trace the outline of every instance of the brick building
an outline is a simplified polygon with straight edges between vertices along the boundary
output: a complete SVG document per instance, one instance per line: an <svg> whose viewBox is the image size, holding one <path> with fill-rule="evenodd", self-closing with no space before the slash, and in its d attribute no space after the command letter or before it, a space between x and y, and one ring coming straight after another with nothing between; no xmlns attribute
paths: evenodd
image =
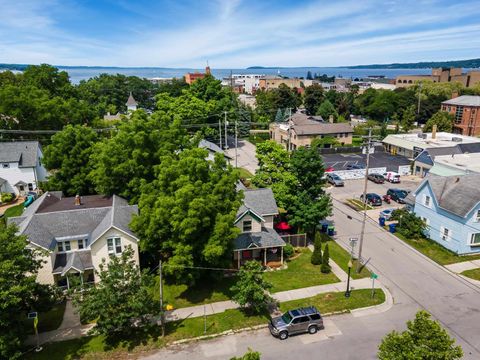
<svg viewBox="0 0 480 360"><path fill-rule="evenodd" d="M442 103L441 107L442 111L445 111L453 115L455 119L453 132L457 134L472 136L480 136L480 96L462 95L464 96L455 97Z"/></svg>
<svg viewBox="0 0 480 360"><path fill-rule="evenodd" d="M434 68L431 75L401 75L396 77L395 84L396 88L403 87L409 87L414 85L418 82L425 80L435 82L445 83L448 82L457 82L461 83L465 87L472 87L480 82L480 71L470 71L466 73L463 73L461 68Z"/></svg>

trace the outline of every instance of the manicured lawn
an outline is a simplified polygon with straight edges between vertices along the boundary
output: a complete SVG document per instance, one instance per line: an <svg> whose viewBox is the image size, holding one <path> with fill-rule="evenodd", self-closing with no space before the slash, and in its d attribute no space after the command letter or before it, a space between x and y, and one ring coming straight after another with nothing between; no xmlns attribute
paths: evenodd
<svg viewBox="0 0 480 360"><path fill-rule="evenodd" d="M341 267L344 271L348 273L348 263L350 259L350 253L349 253L333 240L329 240L327 243L329 244L329 248L330 258ZM370 272L365 266L360 273L356 273L357 260L353 260L352 263L353 266L351 270L351 277L354 279L364 278L370 276Z"/></svg>
<svg viewBox="0 0 480 360"><path fill-rule="evenodd" d="M288 262L288 268L284 270L279 270L267 272L265 274L264 279L270 282L274 286L270 290L271 293L313 286L338 282L339 280L333 273L327 274L322 274L320 271L320 266L311 264L310 260L312 252L306 248L302 248L300 256Z"/></svg>
<svg viewBox="0 0 480 360"><path fill-rule="evenodd" d="M45 313L38 313L38 331L41 332L56 330L61 324L65 310L66 302L62 302L53 306L51 310ZM25 319L25 326L27 327L29 335L34 333L33 326L33 319Z"/></svg>
<svg viewBox="0 0 480 360"><path fill-rule="evenodd" d="M165 339L159 337L160 332L159 328L147 335L137 338L133 337L127 342L121 342L108 345L104 336L85 337L78 339L54 343L44 346L44 350L39 353L29 352L25 358L40 360L75 359L79 358L90 359L101 359L124 358L128 356L127 352L139 354L146 351L161 347L176 340L191 338L204 335L204 318L192 318L167 324ZM326 293L305 299L286 302L281 304L281 309L285 310L303 306L315 305L323 313L352 310L358 308L381 304L384 300L385 296L382 290L377 289L373 300L371 296L371 290L367 289L353 290L349 299L345 298L343 292ZM223 313L207 316L206 320L207 328L206 334L216 334L231 329L238 329L267 323L269 319L268 314L250 316L239 310L228 310Z"/></svg>
<svg viewBox="0 0 480 360"><path fill-rule="evenodd" d="M254 144L255 145L259 143L266 142L264 141L270 140L270 136L269 133L262 133L258 134L253 134L249 135L248 141Z"/></svg>
<svg viewBox="0 0 480 360"><path fill-rule="evenodd" d="M435 242L429 239L424 238L418 239L407 239L401 234L397 232L394 234L400 239L404 241L408 244L434 261L441 265L446 265L454 263L472 260L480 259L480 254L478 255L460 256L443 247Z"/></svg>
<svg viewBox="0 0 480 360"><path fill-rule="evenodd" d="M252 181L251 181L254 175L251 172L244 168L237 168L235 169L239 171L239 175L242 182L247 188L252 189L256 188L252 183Z"/></svg>
<svg viewBox="0 0 480 360"><path fill-rule="evenodd" d="M478 268L476 269L467 270L461 273L461 275L463 275L473 279L478 280L480 281L480 269Z"/></svg>
<svg viewBox="0 0 480 360"><path fill-rule="evenodd" d="M203 280L191 287L185 285L181 285L164 283L163 292L164 290L164 303L172 305L176 308L181 308L186 307L227 300L231 297L230 287L235 283L235 277L232 278L224 278L212 280ZM159 293L158 278L157 276L154 291L154 298L159 300Z"/></svg>
<svg viewBox="0 0 480 360"><path fill-rule="evenodd" d="M22 215L23 211L24 208L23 203L21 203L17 205L9 208L5 211L4 215L5 219L9 217L14 217Z"/></svg>
<svg viewBox="0 0 480 360"><path fill-rule="evenodd" d="M365 207L368 211L369 210L373 209L373 207L367 204L364 207L364 204L361 200L357 199L347 199L348 205L354 208L355 210L360 211L364 209Z"/></svg>

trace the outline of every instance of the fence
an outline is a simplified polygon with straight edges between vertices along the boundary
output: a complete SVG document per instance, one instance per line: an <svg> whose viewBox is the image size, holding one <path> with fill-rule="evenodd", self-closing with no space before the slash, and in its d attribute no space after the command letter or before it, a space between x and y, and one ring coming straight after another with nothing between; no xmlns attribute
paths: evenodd
<svg viewBox="0 0 480 360"><path fill-rule="evenodd" d="M303 234L281 235L281 237L286 243L290 244L295 247L307 247L307 242L306 235L305 233Z"/></svg>

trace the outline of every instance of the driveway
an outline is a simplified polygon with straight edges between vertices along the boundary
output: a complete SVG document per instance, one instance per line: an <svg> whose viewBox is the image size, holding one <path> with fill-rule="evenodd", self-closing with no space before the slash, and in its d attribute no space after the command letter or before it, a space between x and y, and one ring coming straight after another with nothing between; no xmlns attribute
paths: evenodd
<svg viewBox="0 0 480 360"><path fill-rule="evenodd" d="M244 168L251 172L254 175L258 167L258 161L256 157L256 146L247 140L240 139L238 140L237 157L237 167ZM230 148L224 151L232 158L231 163L235 167L235 145L233 139L229 137L229 141L228 143Z"/></svg>

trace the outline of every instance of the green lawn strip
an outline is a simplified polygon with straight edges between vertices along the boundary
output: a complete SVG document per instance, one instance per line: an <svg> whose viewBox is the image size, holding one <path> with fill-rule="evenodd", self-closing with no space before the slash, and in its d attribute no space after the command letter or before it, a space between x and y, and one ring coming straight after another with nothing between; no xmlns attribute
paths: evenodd
<svg viewBox="0 0 480 360"><path fill-rule="evenodd" d="M350 259L350 253L349 253L333 240L329 240L327 243L329 244L329 248L330 258L346 272L348 273L348 263ZM358 279L368 277L370 276L370 271L365 267L363 267L362 271L359 273L356 272L356 267L357 261L355 260L351 262L353 266L351 270L351 277L354 279Z"/></svg>
<svg viewBox="0 0 480 360"><path fill-rule="evenodd" d="M355 199L347 199L348 204L346 205L350 204L355 210L360 211L364 209L364 204L361 200ZM369 210L373 209L373 207L367 204L366 205L365 209Z"/></svg>
<svg viewBox="0 0 480 360"><path fill-rule="evenodd" d="M234 309L217 314L206 316L207 330L204 335L204 317L194 318L168 323L166 329L166 335L163 340L160 336L160 330L157 326L154 331L148 335L138 339L131 339L127 342L121 342L113 346L107 345L104 336L87 337L44 345L44 351L38 353L30 352L26 355L26 359L44 360L69 359L76 359L80 357L86 359L108 359L120 357L128 352L133 353L144 352L158 348L177 340L192 338L205 335L214 335L229 330L239 329L268 323L269 315L246 315L242 310ZM376 305L384 302L385 296L381 289L376 289L375 298L371 299L371 290L367 289L352 290L350 298L345 298L344 292L333 292L318 295L310 298L285 302L280 305L282 311L298 307L315 305L321 313L327 313L352 310L358 308Z"/></svg>
<svg viewBox="0 0 480 360"><path fill-rule="evenodd" d="M283 270L278 270L266 272L264 278L274 286L270 290L271 293L302 288L307 287L338 282L341 281L332 273L326 274L320 273L320 266L311 264L310 260L312 252L307 248L302 248L300 256L290 261L287 261L288 268Z"/></svg>
<svg viewBox="0 0 480 360"><path fill-rule="evenodd" d="M43 332L55 330L60 326L63 319L64 314L65 310L66 302L62 302L53 306L53 308L47 312L43 313L42 312L38 313L38 331ZM34 334L33 323L33 319L25 319L24 324L29 334Z"/></svg>
<svg viewBox="0 0 480 360"><path fill-rule="evenodd" d="M9 208L6 211L5 209L4 215L5 219L11 217L21 216L23 212L24 208L23 203L21 203L17 205Z"/></svg>
<svg viewBox="0 0 480 360"><path fill-rule="evenodd" d="M461 273L461 275L463 275L467 277L471 278L475 280L479 280L480 282L480 268L476 268L476 269L467 270Z"/></svg>
<svg viewBox="0 0 480 360"><path fill-rule="evenodd" d="M417 250L434 261L441 265L446 265L460 262L473 260L480 259L480 255L466 255L462 256L458 255L443 247L439 244L429 239L424 238L418 239L408 239L398 232L394 233L397 237L416 249Z"/></svg>

